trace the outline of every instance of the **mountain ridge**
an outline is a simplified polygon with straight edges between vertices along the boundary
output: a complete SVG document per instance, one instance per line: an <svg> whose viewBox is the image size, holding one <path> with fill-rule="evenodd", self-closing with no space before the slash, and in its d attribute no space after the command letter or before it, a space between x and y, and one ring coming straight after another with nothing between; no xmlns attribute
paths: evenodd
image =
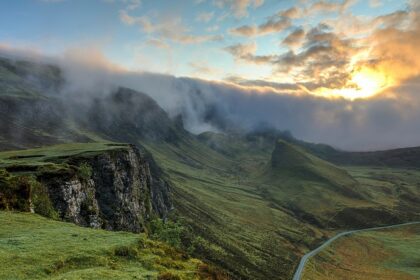
<svg viewBox="0 0 420 280"><path fill-rule="evenodd" d="M174 210L167 216L161 215L164 219L181 221L187 230L181 236L185 247L191 254L225 269L235 279L273 279L279 277L286 279L291 277L299 259L303 254L339 230L370 225L383 225L391 221L403 222L419 216L420 210L414 199L420 193L416 181L420 177L410 149L400 154L408 169L388 169L383 161L369 159L370 165L363 165L368 161L358 155L350 157L334 149L297 140L290 133L273 130L242 132L238 128L233 132L216 133L208 132L197 136L183 129L181 118L172 119L149 95L125 88L116 87L107 94L89 96L88 102L81 104L46 88L45 92L40 91L39 87L27 88L33 80L27 80L24 88L19 88L9 80L15 76L9 74L2 77L0 72L0 83L16 86L12 91L0 91L0 108L5 121L0 124L0 150L24 149L53 144L78 142L93 143L110 141L131 143L141 149L156 179L168 180L172 188Z"/></svg>

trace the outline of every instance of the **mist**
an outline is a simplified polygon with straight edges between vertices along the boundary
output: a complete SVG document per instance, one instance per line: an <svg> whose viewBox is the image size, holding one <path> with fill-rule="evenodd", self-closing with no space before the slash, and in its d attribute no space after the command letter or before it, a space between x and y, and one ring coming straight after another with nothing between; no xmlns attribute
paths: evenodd
<svg viewBox="0 0 420 280"><path fill-rule="evenodd" d="M377 150L420 145L420 97L417 92L420 87L420 78L412 78L380 95L369 99L360 99L352 101L341 98L332 99L304 94L297 95L283 94L269 88L260 88L240 86L232 83L209 81L154 73L129 71L108 61L101 53L94 50L71 50L54 57L48 57L19 50L0 48L1 56L16 59L29 59L36 62L58 65L64 81L57 93L62 98L72 100L76 106L94 102L95 98L107 95L120 86L143 92L150 96L173 118L181 115L186 129L195 134L207 131L223 132L227 130L235 130L251 131L263 125L291 132L296 138L317 143L325 143L341 149L350 150Z"/></svg>

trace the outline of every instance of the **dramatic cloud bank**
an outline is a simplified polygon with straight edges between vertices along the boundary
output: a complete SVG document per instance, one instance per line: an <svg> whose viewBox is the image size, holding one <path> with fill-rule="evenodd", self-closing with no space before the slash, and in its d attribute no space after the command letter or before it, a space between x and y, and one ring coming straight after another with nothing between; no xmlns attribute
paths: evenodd
<svg viewBox="0 0 420 280"><path fill-rule="evenodd" d="M231 34L250 38L249 42L243 42L225 47L224 50L231 54L236 62L261 67L268 67L273 70L270 76L260 78L259 85L264 81L267 85L279 82L280 86L286 82L297 85L295 92L299 93L303 91L320 96L340 96L351 99L375 95L401 84L407 79L411 79L419 76L419 52L418 52L420 28L420 10L418 1L407 1L405 8L376 16L354 15L351 8L359 2L355 0L345 0L343 1L302 1L303 5L297 5L287 10L281 10L271 16L264 22L259 25L244 25L230 30ZM266 35L271 33L278 34L286 33L280 44L278 52L265 53L260 51L258 41L255 37ZM304 19L322 16L320 21L315 24L308 24ZM380 1L371 1L371 7L377 7L382 6ZM252 81L248 80L244 83L249 85Z"/></svg>
<svg viewBox="0 0 420 280"><path fill-rule="evenodd" d="M111 63L98 52L91 50L71 50L56 58L46 59L39 55L36 60L59 64L62 68L67 82L63 93L77 98L81 102L99 94L105 94L118 85L127 87L150 94L172 117L182 114L186 128L195 133L199 133L207 130L222 131L227 127L254 129L265 124L283 130L289 130L298 138L314 142L327 143L340 148L354 150L368 150L420 145L420 97L418 93L420 86L420 77L411 77L401 84L388 90L385 94L367 99L359 99L352 101L341 98L332 99L305 94L296 95L284 94L279 90L263 84L257 87L223 82L214 82L188 78L178 78L173 76L149 73L129 72ZM1 53L10 57L22 57L34 59L34 55L28 52L2 47ZM283 87L292 87L295 85L283 85ZM416 56L411 63L415 63Z"/></svg>

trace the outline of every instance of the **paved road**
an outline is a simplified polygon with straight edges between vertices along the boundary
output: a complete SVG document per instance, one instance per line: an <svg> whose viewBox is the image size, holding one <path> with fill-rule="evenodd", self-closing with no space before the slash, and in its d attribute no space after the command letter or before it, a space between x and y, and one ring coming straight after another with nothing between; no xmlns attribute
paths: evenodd
<svg viewBox="0 0 420 280"><path fill-rule="evenodd" d="M369 228L357 230L353 230L340 233L323 243L322 245L306 254L302 257L298 267L293 277L293 280L301 280L301 278L305 265L309 259L319 253L320 251L339 238L356 233L367 231L372 231L377 230L394 228L404 226L418 224L420 224L420 222L410 222L408 223L398 224L394 225L378 227Z"/></svg>

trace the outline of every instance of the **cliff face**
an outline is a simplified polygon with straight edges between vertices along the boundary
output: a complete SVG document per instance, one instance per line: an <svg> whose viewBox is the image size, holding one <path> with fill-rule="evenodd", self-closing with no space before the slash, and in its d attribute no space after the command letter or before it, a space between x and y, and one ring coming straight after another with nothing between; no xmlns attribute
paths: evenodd
<svg viewBox="0 0 420 280"><path fill-rule="evenodd" d="M107 151L93 156L86 155L69 158L67 162L73 166L82 166L87 170L83 176L78 172L56 173L42 173L38 175L38 180L47 188L49 197L53 206L63 220L70 221L80 225L111 230L126 230L134 232L144 231L147 221L155 217L164 218L172 206L169 186L164 179L153 174L146 157L139 149L133 146L129 146L126 148Z"/></svg>

